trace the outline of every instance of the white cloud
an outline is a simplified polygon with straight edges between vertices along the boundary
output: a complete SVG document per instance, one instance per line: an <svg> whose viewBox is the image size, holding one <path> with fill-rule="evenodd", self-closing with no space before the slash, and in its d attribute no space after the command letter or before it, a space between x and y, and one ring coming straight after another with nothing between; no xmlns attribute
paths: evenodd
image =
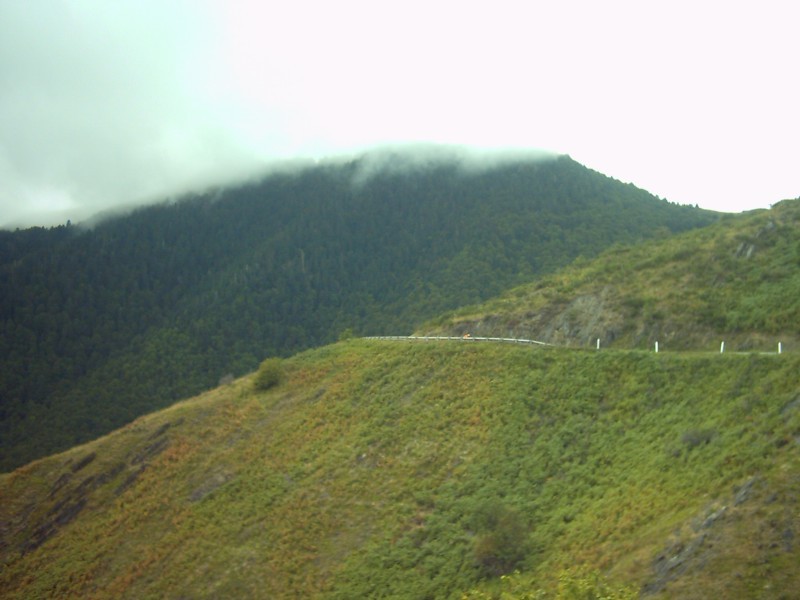
<svg viewBox="0 0 800 600"><path fill-rule="evenodd" d="M207 116L184 79L194 52L181 33L181 25L193 26L182 11L141 13L131 7L115 10L112 2L60 2L10 3L0 5L0 146L4 179L0 186L0 222L35 222L50 206L58 219L71 207L80 219L105 207L149 199L195 183L209 182L254 168L256 160L241 149L237 140Z"/></svg>
<svg viewBox="0 0 800 600"><path fill-rule="evenodd" d="M73 221L106 206L155 198L181 189L241 176L269 160L350 152L378 144L425 141L486 147L543 148L567 153L591 167L675 201L732 211L757 207L800 194L796 172L800 119L793 104L799 87L794 75L793 14L785 3L767 1L751 6L680 1L662 5L620 0L608 2L444 2L412 0L393 5L364 1L269 3L255 1L43 0L0 5L0 222L43 220L46 206L74 209Z"/></svg>

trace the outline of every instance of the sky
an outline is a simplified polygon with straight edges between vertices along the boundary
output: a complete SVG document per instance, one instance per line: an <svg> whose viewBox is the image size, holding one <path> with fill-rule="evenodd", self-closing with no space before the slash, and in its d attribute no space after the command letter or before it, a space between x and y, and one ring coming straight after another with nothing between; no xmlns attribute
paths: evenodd
<svg viewBox="0 0 800 600"><path fill-rule="evenodd" d="M529 149L568 154L584 165L674 202L729 212L757 209L800 194L800 118L796 39L797 9L790 0L740 3L709 1L537 1L405 0L401 2L292 0L0 0L0 226L51 225L82 220L99 211L159 200L180 192L241 180L275 162L351 155L377 146L420 142L463 145L488 150Z"/></svg>

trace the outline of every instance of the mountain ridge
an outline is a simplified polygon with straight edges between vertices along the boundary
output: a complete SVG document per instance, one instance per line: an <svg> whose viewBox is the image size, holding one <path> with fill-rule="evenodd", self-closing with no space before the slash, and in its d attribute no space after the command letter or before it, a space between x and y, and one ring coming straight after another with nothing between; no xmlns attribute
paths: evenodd
<svg viewBox="0 0 800 600"><path fill-rule="evenodd" d="M611 250L593 260L583 260L489 302L441 317L433 327L457 329L478 315L514 321L526 305L534 317L553 299L567 307L590 286L620 286L608 298L618 301L673 289L670 301L658 306L661 323L688 318L687 334L656 354L647 335L636 348L637 325L597 351L586 339L566 337L567 346L496 344L458 339L447 341L349 339L263 363L275 371L265 378L253 373L143 417L97 440L32 462L0 478L0 589L5 597L295 597L348 599L353 597L530 598L783 598L800 584L797 538L800 533L800 354L790 337L783 355L751 344L747 351L720 353L717 347L692 347L691 342L730 333L717 317L740 305L730 323L752 323L742 335L790 335L796 300L770 321L759 308L764 299L793 297L800 246L800 202L793 201L671 238ZM708 327L691 338L695 323L676 297L696 309ZM724 299L745 288L751 293L732 304ZM630 301L619 310L645 309Z"/></svg>

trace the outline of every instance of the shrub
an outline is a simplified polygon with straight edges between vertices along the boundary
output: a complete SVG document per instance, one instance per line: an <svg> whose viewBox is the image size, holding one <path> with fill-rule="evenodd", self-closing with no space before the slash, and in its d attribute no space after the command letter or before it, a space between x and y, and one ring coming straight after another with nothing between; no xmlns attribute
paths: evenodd
<svg viewBox="0 0 800 600"><path fill-rule="evenodd" d="M682 442L691 449L704 444L708 444L716 435L716 431L712 429L693 429L684 433L681 439Z"/></svg>
<svg viewBox="0 0 800 600"><path fill-rule="evenodd" d="M282 360L278 358L268 358L261 363L257 371L254 382L255 389L259 391L264 391L278 385L282 381L284 376Z"/></svg>
<svg viewBox="0 0 800 600"><path fill-rule="evenodd" d="M481 532L475 539L474 552L475 559L480 569L485 573L492 576L497 576L509 573L521 564L528 552L528 541L527 528L518 512L498 502L490 502L479 509L476 520Z"/></svg>

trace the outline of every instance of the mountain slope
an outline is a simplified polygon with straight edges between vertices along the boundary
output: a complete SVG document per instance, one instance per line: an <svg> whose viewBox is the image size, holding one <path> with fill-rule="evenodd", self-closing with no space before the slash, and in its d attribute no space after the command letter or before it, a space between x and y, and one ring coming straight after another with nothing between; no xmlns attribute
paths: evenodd
<svg viewBox="0 0 800 600"><path fill-rule="evenodd" d="M780 341L783 348L799 348L800 336L800 200L786 200L769 209L724 219L708 228L634 246L612 248L594 261L581 260L557 273L512 290L484 304L457 310L420 328L420 332L527 337L560 344L594 347L599 337L603 346L626 348L650 348L659 340L662 349L719 349L723 340L728 350L776 350Z"/></svg>
<svg viewBox="0 0 800 600"><path fill-rule="evenodd" d="M354 340L303 353L283 361L284 382L265 392L254 391L250 376L139 420L106 437L0 476L0 589L4 598L274 597L341 598L375 597L420 598L488 597L500 586L518 597L540 590L545 596L596 580L654 597L778 597L799 585L797 536L800 532L800 389L796 381L800 355L726 355L548 349L470 342L386 342ZM516 569L522 572L502 581L497 575Z"/></svg>
<svg viewBox="0 0 800 600"><path fill-rule="evenodd" d="M141 210L85 230L75 227L0 233L0 469L7 469L105 433L147 412L216 385L221 378L253 370L262 356L283 355L335 340L344 329L361 333L402 333L445 310L480 301L565 264L580 254L592 255L617 242L628 242L708 224L718 217L710 212L674 205L592 171L565 157L542 161L512 160L490 168L467 167L458 159L446 156L419 163L402 154L368 155L350 163L321 165L273 175L262 181Z"/></svg>

